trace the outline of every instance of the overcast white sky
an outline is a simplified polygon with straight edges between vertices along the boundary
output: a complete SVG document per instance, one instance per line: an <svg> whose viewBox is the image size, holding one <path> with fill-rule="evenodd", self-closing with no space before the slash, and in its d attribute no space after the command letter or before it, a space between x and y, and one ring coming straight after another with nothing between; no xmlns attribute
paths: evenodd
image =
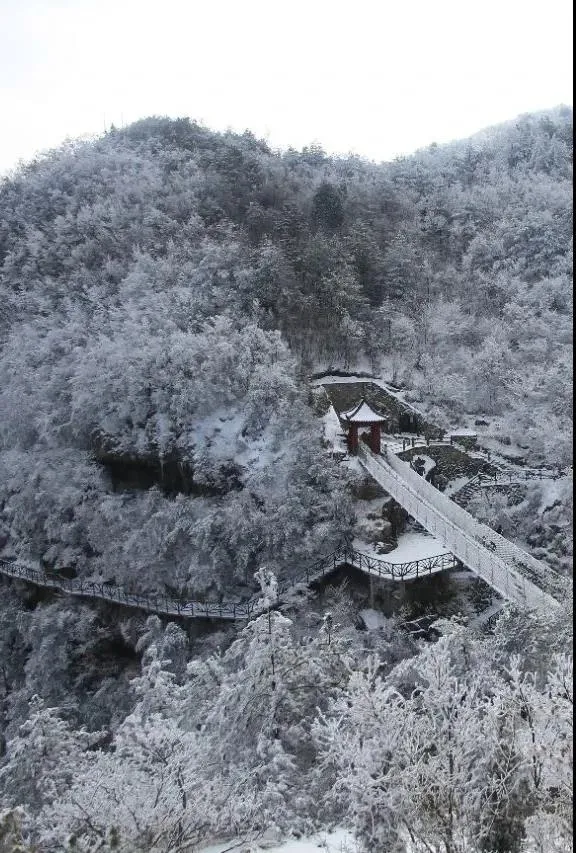
<svg viewBox="0 0 576 853"><path fill-rule="evenodd" d="M39 0L0 0L0 172L69 136L98 133L112 122L118 126L148 115L191 116L216 129L250 129L277 147L298 147L318 140L329 152L353 152L381 161L428 144L459 138L523 112L572 103L572 21L570 0L347 0Z"/></svg>

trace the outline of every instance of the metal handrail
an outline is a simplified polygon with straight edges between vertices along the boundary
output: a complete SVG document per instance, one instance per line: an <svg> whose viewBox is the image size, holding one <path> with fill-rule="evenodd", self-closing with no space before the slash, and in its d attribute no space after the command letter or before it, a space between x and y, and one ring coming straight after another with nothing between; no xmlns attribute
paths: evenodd
<svg viewBox="0 0 576 853"><path fill-rule="evenodd" d="M42 569L14 561L0 559L0 574L24 580L42 587L57 589L70 595L108 601L146 611L189 618L208 618L230 620L240 620L248 618L257 611L260 594L248 600L216 602L183 601L162 595L133 593L121 587L105 583L90 582L80 578L69 579L47 573ZM313 584L344 566L352 566L368 574L386 580L404 581L408 579L417 578L455 567L458 561L450 552L406 563L392 563L345 546L311 564L298 576L279 586L278 593L284 595L300 586Z"/></svg>

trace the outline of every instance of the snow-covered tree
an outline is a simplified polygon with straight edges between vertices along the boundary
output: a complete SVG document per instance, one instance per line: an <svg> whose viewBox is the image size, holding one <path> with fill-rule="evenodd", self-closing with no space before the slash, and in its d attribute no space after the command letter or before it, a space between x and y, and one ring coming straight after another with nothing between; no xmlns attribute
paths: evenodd
<svg viewBox="0 0 576 853"><path fill-rule="evenodd" d="M424 649L416 658L399 664L386 680L379 676L377 662L352 676L346 695L337 700L329 716L322 716L315 730L323 751L323 766L333 774L333 796L343 806L370 850L393 849L455 853L477 850L521 851L527 819L538 813L556 814L556 834L568 839L567 813L569 781L567 773L570 745L568 724L571 692L566 676L567 660L559 659L545 687L536 688L533 676L520 674L513 660L509 672L499 674L462 628L448 631L437 644Z"/></svg>

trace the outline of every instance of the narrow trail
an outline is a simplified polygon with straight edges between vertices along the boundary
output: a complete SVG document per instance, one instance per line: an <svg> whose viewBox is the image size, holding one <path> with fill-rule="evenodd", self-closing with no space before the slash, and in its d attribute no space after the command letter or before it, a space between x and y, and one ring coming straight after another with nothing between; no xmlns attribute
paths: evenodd
<svg viewBox="0 0 576 853"><path fill-rule="evenodd" d="M91 582L81 579L68 579L44 572L41 568L14 561L0 560L0 574L13 578L26 581L40 587L55 589L72 596L102 600L152 613L176 616L188 619L246 620L258 612L260 594L243 601L204 602L200 601L180 600L161 595L134 593L115 585ZM343 567L353 567L368 575L390 581L403 581L420 578L455 567L459 564L453 554L447 553L403 563L393 563L382 560L351 548L344 547L310 565L297 577L278 587L281 596L319 581Z"/></svg>

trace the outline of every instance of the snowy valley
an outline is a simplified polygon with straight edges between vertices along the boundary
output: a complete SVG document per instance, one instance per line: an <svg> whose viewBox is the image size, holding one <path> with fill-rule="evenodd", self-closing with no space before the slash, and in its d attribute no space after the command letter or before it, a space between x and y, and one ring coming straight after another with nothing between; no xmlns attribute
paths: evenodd
<svg viewBox="0 0 576 853"><path fill-rule="evenodd" d="M20 167L0 185L0 853L545 853L572 851L572 638L571 109L557 108L383 164L325 154L319 146L278 152L251 134L217 133L187 119L148 118L90 141L71 142Z"/></svg>

